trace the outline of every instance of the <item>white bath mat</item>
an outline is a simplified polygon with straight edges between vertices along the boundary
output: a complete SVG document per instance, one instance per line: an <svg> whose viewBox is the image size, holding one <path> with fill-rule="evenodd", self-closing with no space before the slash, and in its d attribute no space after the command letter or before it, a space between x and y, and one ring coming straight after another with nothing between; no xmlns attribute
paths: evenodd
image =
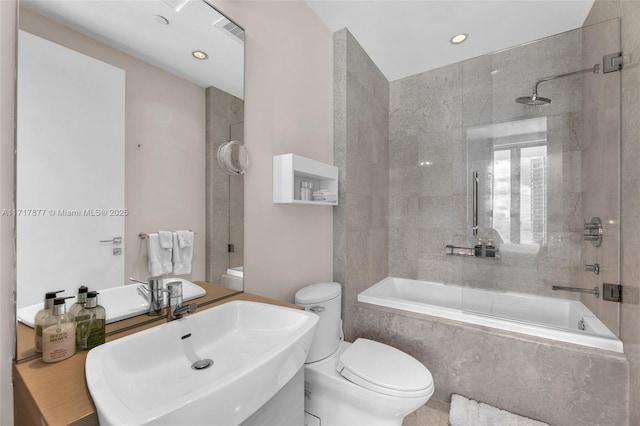
<svg viewBox="0 0 640 426"><path fill-rule="evenodd" d="M453 394L449 414L449 426L551 426L545 423L527 418L502 410L490 405L472 400L457 394Z"/></svg>

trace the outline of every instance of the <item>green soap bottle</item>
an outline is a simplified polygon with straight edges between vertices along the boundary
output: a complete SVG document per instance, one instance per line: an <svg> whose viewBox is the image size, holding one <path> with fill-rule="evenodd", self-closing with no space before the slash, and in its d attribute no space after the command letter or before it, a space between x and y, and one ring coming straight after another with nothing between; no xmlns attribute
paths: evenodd
<svg viewBox="0 0 640 426"><path fill-rule="evenodd" d="M34 320L35 336L35 353L42 353L42 333L44 321L50 316L52 315L53 309L53 303L57 293L63 292L64 290L52 292L47 292L45 296L44 303L44 308L37 312Z"/></svg>
<svg viewBox="0 0 640 426"><path fill-rule="evenodd" d="M87 295L85 307L81 309L76 317L76 350L83 351L89 350L101 344L105 343L105 328L106 312L104 308L98 304L97 296L98 292L90 291Z"/></svg>
<svg viewBox="0 0 640 426"><path fill-rule="evenodd" d="M76 302L69 308L69 312L75 316L77 316L80 311L85 307L88 289L86 286L79 286L78 293L76 298Z"/></svg>

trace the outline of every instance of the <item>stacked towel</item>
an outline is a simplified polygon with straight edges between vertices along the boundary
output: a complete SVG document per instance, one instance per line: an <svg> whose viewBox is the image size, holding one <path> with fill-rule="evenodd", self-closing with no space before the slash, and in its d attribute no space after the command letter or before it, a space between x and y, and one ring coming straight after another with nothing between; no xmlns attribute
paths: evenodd
<svg viewBox="0 0 640 426"><path fill-rule="evenodd" d="M313 193L313 200L316 201L337 202L337 194L326 189L322 189Z"/></svg>
<svg viewBox="0 0 640 426"><path fill-rule="evenodd" d="M173 234L173 274L176 275L191 274L191 265L193 256L194 234L192 231L178 231Z"/></svg>
<svg viewBox="0 0 640 426"><path fill-rule="evenodd" d="M148 234L147 240L148 250L148 270L152 276L158 276L171 273L173 268L172 261L172 255L173 239L171 238L167 241L167 233L170 237L172 232L161 231L157 233Z"/></svg>

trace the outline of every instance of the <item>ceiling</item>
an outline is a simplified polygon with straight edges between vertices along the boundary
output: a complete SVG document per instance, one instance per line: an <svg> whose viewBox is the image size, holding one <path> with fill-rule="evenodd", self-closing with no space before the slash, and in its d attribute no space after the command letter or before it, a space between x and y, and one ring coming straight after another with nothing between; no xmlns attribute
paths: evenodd
<svg viewBox="0 0 640 426"><path fill-rule="evenodd" d="M103 0L81 1L57 0L22 0L22 4L105 43L203 87L214 86L239 98L243 98L244 60L244 43L221 26L232 23L207 3L201 0ZM191 53L195 50L205 51L210 57L205 60L194 59ZM161 24L157 14L167 19L168 25Z"/></svg>
<svg viewBox="0 0 640 426"><path fill-rule="evenodd" d="M514 0L492 1L476 0L472 1L446 0L305 0L332 32L347 27L389 81L395 80L542 38L582 26L594 0ZM463 44L453 45L449 42L450 38L459 33L466 33L469 37Z"/></svg>

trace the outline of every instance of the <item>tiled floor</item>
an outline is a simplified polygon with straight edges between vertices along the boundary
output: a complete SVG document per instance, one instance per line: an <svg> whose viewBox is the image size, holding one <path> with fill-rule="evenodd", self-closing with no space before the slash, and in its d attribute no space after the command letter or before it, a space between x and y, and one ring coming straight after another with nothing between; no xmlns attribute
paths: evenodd
<svg viewBox="0 0 640 426"><path fill-rule="evenodd" d="M431 399L423 406L413 413L408 416L404 419L403 426L448 426L449 411L450 405L449 403Z"/></svg>

